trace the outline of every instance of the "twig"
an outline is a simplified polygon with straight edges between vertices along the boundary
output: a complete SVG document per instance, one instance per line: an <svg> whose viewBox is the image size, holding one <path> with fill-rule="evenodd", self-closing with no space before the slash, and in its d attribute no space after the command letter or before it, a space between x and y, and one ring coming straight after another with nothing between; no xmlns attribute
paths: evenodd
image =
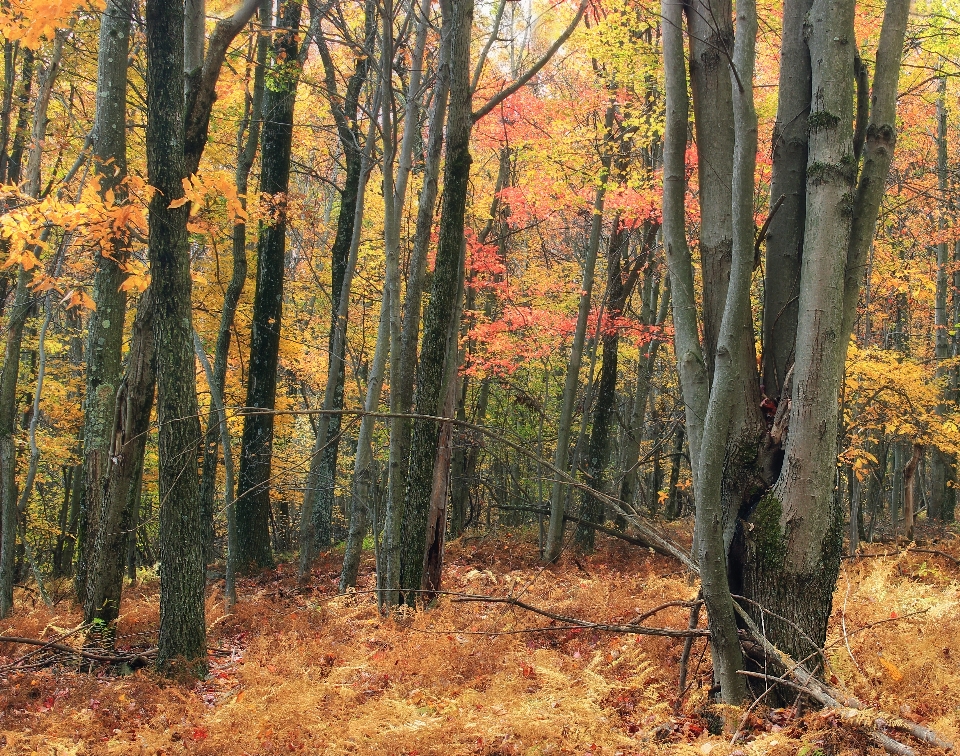
<svg viewBox="0 0 960 756"><path fill-rule="evenodd" d="M679 665L678 702L678 708L687 692L688 687L686 682L687 678L689 659L693 646L694 638L691 636L686 639L684 645ZM692 629L697 627L699 622L699 616L702 605L702 589L698 594L697 601L691 606L688 624L688 629Z"/></svg>
<svg viewBox="0 0 960 756"><path fill-rule="evenodd" d="M760 260L760 250L761 246L764 241L769 229L771 222L785 200L785 195L781 195L776 201L765 220L758 233L755 242L754 270L759 266Z"/></svg>
<svg viewBox="0 0 960 756"><path fill-rule="evenodd" d="M916 756L916 752L913 748L901 743L878 731L870 732L870 738L877 744L895 756Z"/></svg>
<svg viewBox="0 0 960 756"><path fill-rule="evenodd" d="M926 553L939 556L951 561L956 565L960 566L960 559L940 550L912 547L908 547L901 550L872 553L860 553L852 556L844 555L844 559L880 558L885 557L899 556L906 553Z"/></svg>

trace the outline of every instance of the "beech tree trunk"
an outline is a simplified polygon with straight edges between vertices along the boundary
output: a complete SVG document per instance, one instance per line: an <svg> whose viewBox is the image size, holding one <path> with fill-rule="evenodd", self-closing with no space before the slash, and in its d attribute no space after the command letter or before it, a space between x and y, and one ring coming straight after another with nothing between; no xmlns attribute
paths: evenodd
<svg viewBox="0 0 960 756"><path fill-rule="evenodd" d="M87 582L84 605L84 622L91 623L99 619L109 630L118 617L121 597L123 570L127 558L126 547L131 532L136 528L133 497L140 494L135 480L142 472L142 462L156 386L156 344L153 330L155 308L152 291L148 289L141 297L131 336L126 372L117 392L116 411L110 425L111 435L107 455L107 470L98 495L102 503L93 549L89 552ZM113 633L108 631L106 638L112 642Z"/></svg>
<svg viewBox="0 0 960 756"><path fill-rule="evenodd" d="M784 443L784 462L775 486L754 507L746 540L745 595L786 619L764 616L769 639L792 656L802 658L814 651L807 637L820 647L824 642L841 555L843 513L834 496L837 432L838 391L864 270L895 141L895 105L899 65L909 5L905 0L887 3L877 54L870 117L859 180L852 132L855 59L852 0L815 0L807 19L806 37L812 61L806 207L794 372L789 404L784 406L789 429ZM783 58L782 66L792 65L791 58Z"/></svg>
<svg viewBox="0 0 960 756"><path fill-rule="evenodd" d="M93 290L94 310L89 314L86 356L86 384L84 414L84 495L81 506L77 569L75 577L78 601L87 607L88 569L98 539L104 506L114 412L121 373L123 337L127 295L120 287L124 276L121 266L128 256L128 240L119 235L97 256ZM101 197L113 192L117 205L126 200L126 108L128 57L132 7L131 0L109 0L101 24L98 54L97 105L93 138L93 149L96 173L100 181Z"/></svg>

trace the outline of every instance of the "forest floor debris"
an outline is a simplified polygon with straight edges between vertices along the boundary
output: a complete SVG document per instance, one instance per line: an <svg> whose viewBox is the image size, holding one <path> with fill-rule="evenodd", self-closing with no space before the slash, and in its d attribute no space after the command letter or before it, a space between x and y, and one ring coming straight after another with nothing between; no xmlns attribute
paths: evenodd
<svg viewBox="0 0 960 756"><path fill-rule="evenodd" d="M677 680L682 640L571 628L535 633L551 621L507 604L464 603L443 596L430 611L380 617L372 592L372 564L365 562L358 593L336 597L340 553L331 552L316 562L310 591L298 590L295 566L286 564L239 582L240 601L232 615L224 615L219 585L209 587L208 609L210 653L208 678L189 686L165 681L144 668L122 675L103 665L91 674L61 650L54 665L12 666L35 647L0 643L0 749L14 755L184 754L253 755L276 753L525 756L671 754L698 756L835 756L884 752L867 730L830 712L756 706L750 712L709 704L710 662L704 639L696 639L690 667L691 691L678 703ZM958 546L939 542L936 554L909 550L875 558L844 560L827 650L829 681L866 703L924 725L955 741L960 733L960 577ZM610 539L593 555L579 558L585 569L541 568L531 535L501 530L498 538L466 539L448 546L444 588L456 592L517 597L555 613L619 625L663 603L695 599L696 587L674 561ZM68 598L51 609L23 594L13 617L0 625L0 635L52 640L75 628L81 619ZM148 578L126 592L119 631L119 651L150 648L158 619L156 578ZM689 609L666 607L651 624L685 628ZM918 754L942 753L937 748L903 737ZM60 641L78 648L82 633Z"/></svg>

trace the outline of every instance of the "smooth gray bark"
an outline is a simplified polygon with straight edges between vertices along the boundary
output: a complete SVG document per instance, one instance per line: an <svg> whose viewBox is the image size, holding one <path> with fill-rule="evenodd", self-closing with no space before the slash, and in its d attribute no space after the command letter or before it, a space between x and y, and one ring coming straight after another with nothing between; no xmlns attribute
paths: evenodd
<svg viewBox="0 0 960 756"><path fill-rule="evenodd" d="M738 638L736 618L728 580L727 554L734 530L730 513L723 511L722 490L727 443L734 417L732 406L736 393L739 368L737 358L742 351L743 340L753 338L752 332L741 327L745 320L749 323L750 289L754 255L753 199L757 144L757 118L754 106L753 81L757 27L756 7L753 0L739 0L737 4L737 32L730 75L733 94L734 144L732 182L732 259L726 300L717 340L714 374L704 425L697 487L698 491L695 541L704 600L710 623L714 674L721 687L720 696L725 703L740 704L746 696L746 683L738 673L743 666L743 657Z"/></svg>
<svg viewBox="0 0 960 756"><path fill-rule="evenodd" d="M129 240L118 234L97 256L93 290L94 310L90 313L86 351L86 387L84 407L84 495L82 499L75 584L78 600L85 605L87 598L88 564L93 555L103 511L112 418L122 369L122 346L127 298L126 292L120 288L124 275L122 267L129 253ZM132 9L131 0L109 0L101 24L98 54L97 105L93 134L94 166L102 196L114 195L114 203L123 204L126 200L125 181L127 177L126 141L126 109L128 58Z"/></svg>

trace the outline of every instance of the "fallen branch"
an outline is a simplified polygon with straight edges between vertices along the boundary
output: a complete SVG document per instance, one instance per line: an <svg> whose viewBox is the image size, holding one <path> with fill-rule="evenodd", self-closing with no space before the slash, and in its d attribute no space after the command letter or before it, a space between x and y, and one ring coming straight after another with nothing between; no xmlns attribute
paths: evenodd
<svg viewBox="0 0 960 756"><path fill-rule="evenodd" d="M8 643L41 646L41 650L46 649L51 649L71 654L87 660L114 664L127 663L141 659L146 659L157 654L157 648L127 653L106 654L83 648L79 649L60 643L30 638L13 636L0 636L0 644Z"/></svg>
<svg viewBox="0 0 960 756"><path fill-rule="evenodd" d="M960 566L960 559L940 550L914 547L907 547L901 550L872 553L859 553L853 556L845 555L844 559L880 558L885 557L899 556L906 553L924 553L939 556L952 562L956 565Z"/></svg>
<svg viewBox="0 0 960 756"><path fill-rule="evenodd" d="M494 603L511 605L574 627L608 632L678 638L697 637L709 637L710 631L706 629L692 628L693 629L654 628L635 624L666 608L680 606L689 607L696 602L669 602L641 615L631 623L625 625L619 624L597 623L555 613L531 605L512 597L497 597L462 595L452 599L456 602L471 602Z"/></svg>
<svg viewBox="0 0 960 756"><path fill-rule="evenodd" d="M921 725L896 717L891 717L868 707L858 700L821 682L801 664L771 644L757 627L750 615L738 604L734 602L734 608L770 660L783 667L790 682L780 678L770 678L802 690L824 707L835 710L845 719L872 720L872 726L879 731L890 728L904 731L921 741L949 751L954 747L952 743L942 738L932 730ZM873 739L879 744L884 744L888 751L896 756L902 756L913 750L878 731L883 737ZM748 673L753 676L759 673Z"/></svg>
<svg viewBox="0 0 960 756"><path fill-rule="evenodd" d="M674 558L674 553L658 547L658 544L633 536L622 531L612 528L565 513L563 517L564 521L582 524L597 531L643 548L649 548L662 555ZM510 511L519 511L548 516L550 515L549 509L537 507L529 507L514 505L491 504L489 506L495 509Z"/></svg>

